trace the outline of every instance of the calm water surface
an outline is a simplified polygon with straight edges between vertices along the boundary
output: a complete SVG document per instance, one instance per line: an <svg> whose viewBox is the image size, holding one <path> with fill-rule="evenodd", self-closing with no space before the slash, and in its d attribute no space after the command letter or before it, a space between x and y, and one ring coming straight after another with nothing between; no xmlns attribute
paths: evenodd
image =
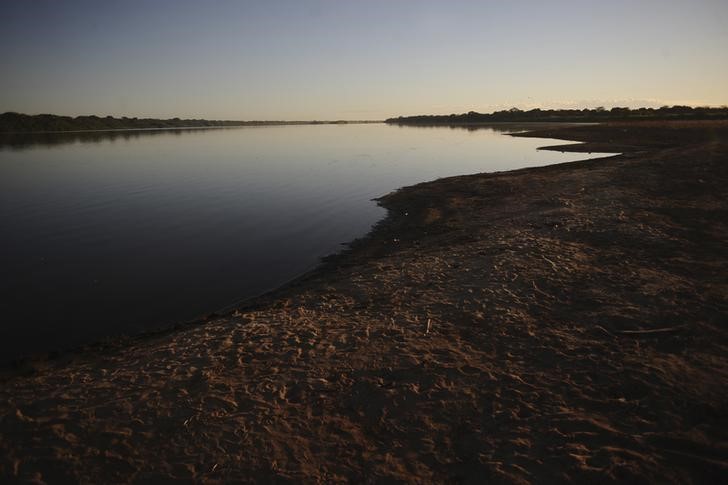
<svg viewBox="0 0 728 485"><path fill-rule="evenodd" d="M405 185L452 175L512 169L585 158L584 154L537 153L536 148L554 141L510 137L492 129L419 128L372 124L254 127L228 129L25 137L0 140L0 253L0 351L5 361L28 353L62 348L120 333L132 333L178 321L189 320L273 288L314 267L322 256L338 251L343 244L365 234L386 212L370 200Z"/></svg>

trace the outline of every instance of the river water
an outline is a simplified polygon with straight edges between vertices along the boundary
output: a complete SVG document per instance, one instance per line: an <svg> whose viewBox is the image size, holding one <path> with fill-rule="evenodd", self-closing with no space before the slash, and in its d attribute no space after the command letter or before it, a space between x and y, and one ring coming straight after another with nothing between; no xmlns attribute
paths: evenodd
<svg viewBox="0 0 728 485"><path fill-rule="evenodd" d="M344 244L365 234L386 213L371 200L400 187L447 176L514 169L580 159L586 155L536 151L538 147L558 141L505 136L519 127L506 126L477 129L400 127L382 124L348 124L120 132L6 137L0 139L0 349L2 360L68 347L122 333L133 333L195 318L280 285L314 267L323 256L339 251Z"/></svg>

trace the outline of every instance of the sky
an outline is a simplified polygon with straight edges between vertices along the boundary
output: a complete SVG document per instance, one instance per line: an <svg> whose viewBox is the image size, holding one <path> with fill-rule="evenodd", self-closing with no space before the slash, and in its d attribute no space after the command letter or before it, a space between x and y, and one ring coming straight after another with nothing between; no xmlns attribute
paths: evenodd
<svg viewBox="0 0 728 485"><path fill-rule="evenodd" d="M728 0L550 0L444 1L406 0L189 1L185 0L105 1L1 0L0 5L0 110L35 114L139 116L248 120L377 119L400 115L458 113L473 110L483 112L514 107L523 109L603 106L728 105Z"/></svg>

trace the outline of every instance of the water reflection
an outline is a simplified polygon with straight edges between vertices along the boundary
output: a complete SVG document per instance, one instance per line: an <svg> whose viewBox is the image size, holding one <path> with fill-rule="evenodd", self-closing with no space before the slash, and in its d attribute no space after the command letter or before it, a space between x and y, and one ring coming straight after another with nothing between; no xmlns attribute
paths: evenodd
<svg viewBox="0 0 728 485"><path fill-rule="evenodd" d="M315 266L321 257L339 250L341 245L365 234L385 213L371 200L403 186L451 175L505 170L585 158L583 154L538 153L536 147L550 143L540 139L506 137L499 133L517 129L515 125L454 128L399 127L382 124L248 127L239 128L47 134L13 142L16 148L0 151L0 313L0 353L4 358L71 345L119 333L133 333L163 324L191 319L275 287Z"/></svg>
<svg viewBox="0 0 728 485"><path fill-rule="evenodd" d="M497 123L454 123L445 125L439 124L415 124L409 125L393 123L391 126L395 126L408 129L412 128L427 129L439 129L448 128L454 130L479 131L490 131L498 133L514 133L527 131L569 126L590 124L592 123L573 123L531 122L527 123L521 122L499 122Z"/></svg>
<svg viewBox="0 0 728 485"><path fill-rule="evenodd" d="M241 127L237 126L221 127L174 128L91 131L37 133L0 133L0 150L21 150L30 148L49 147L78 143L98 143L106 141L122 140L127 141L147 137L166 135L180 136L186 133L201 131L226 130L265 128L265 125ZM405 130L410 129L440 130L447 128L454 130L481 131L490 131L498 133L512 133L553 127L555 123L504 123L468 123L445 125L391 125ZM559 126L565 126L569 123L560 123Z"/></svg>
<svg viewBox="0 0 728 485"><path fill-rule="evenodd" d="M180 136L186 133L202 130L216 130L235 129L239 127L199 127L197 128L180 128L146 129L115 130L95 131L59 132L35 133L0 133L0 150L21 150L30 148L49 147L78 143L98 143L106 141L122 140L127 141L145 137L150 137L164 135L173 135Z"/></svg>

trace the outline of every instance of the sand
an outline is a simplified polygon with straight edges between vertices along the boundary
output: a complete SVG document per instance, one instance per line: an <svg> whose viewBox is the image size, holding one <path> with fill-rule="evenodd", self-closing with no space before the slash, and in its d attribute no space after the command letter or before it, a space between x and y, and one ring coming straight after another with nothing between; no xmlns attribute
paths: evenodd
<svg viewBox="0 0 728 485"><path fill-rule="evenodd" d="M624 155L519 171L448 178L402 189L381 199L390 214L371 234L300 280L227 314L165 332L96 347L4 371L0 385L0 481L77 482L95 483L168 481L218 483L235 481L545 483L630 481L701 483L723 481L728 475L728 122L651 122L570 127L527 134L589 142L569 150L625 151Z"/></svg>

